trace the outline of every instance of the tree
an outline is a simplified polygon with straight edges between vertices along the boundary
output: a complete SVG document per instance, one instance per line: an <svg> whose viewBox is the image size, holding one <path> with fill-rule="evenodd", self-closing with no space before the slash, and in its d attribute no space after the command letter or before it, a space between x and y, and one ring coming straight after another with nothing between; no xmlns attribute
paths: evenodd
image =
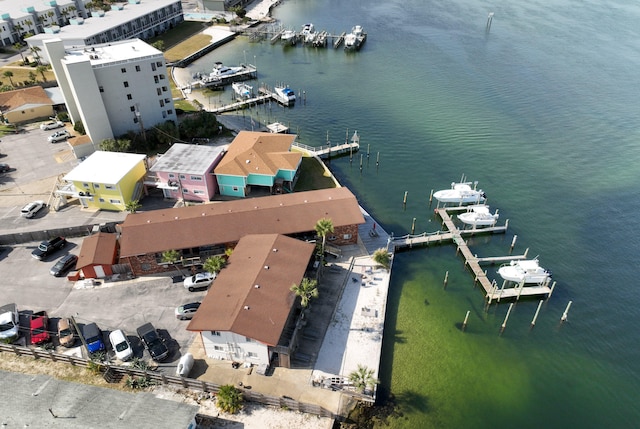
<svg viewBox="0 0 640 429"><path fill-rule="evenodd" d="M25 63L25 59L23 55L23 46L21 43L17 42L18 43L14 43L13 48L17 50L21 57L23 66Z"/></svg>
<svg viewBox="0 0 640 429"><path fill-rule="evenodd" d="M301 297L301 305L306 308L309 305L311 298L316 298L320 295L317 288L317 281L304 277L299 285L293 284L289 290L293 291L296 295Z"/></svg>
<svg viewBox="0 0 640 429"><path fill-rule="evenodd" d="M104 151L119 152L127 152L131 146L131 140L121 139L104 139L100 144L100 149Z"/></svg>
<svg viewBox="0 0 640 429"><path fill-rule="evenodd" d="M36 59L37 64L40 65L40 58L39 53L41 50L42 49L37 46L32 46L30 49L31 51L34 55Z"/></svg>
<svg viewBox="0 0 640 429"><path fill-rule="evenodd" d="M323 218L318 220L315 226L315 230L320 237L322 237L321 257L324 261L324 254L326 242L326 238L327 234L334 232L334 227L331 219L327 218Z"/></svg>
<svg viewBox="0 0 640 429"><path fill-rule="evenodd" d="M30 70L28 74L29 78L29 82L31 83L35 83L37 79L37 76L35 72L31 71Z"/></svg>
<svg viewBox="0 0 640 429"><path fill-rule="evenodd" d="M373 375L374 371L365 366L358 364L358 368L354 371L349 374L348 378L351 383L361 392L359 393L364 393L367 387L373 388L377 384L379 384L379 380L376 379Z"/></svg>
<svg viewBox="0 0 640 429"><path fill-rule="evenodd" d="M209 257L203 264L203 268L206 272L218 274L226 264L225 258L219 255Z"/></svg>
<svg viewBox="0 0 640 429"><path fill-rule="evenodd" d="M12 87L15 87L14 83L12 79L12 78L14 75L12 71L8 70L7 70L3 72L3 76L9 78L10 82Z"/></svg>
<svg viewBox="0 0 640 429"><path fill-rule="evenodd" d="M181 270L176 264L179 261L181 261L181 255L179 251L175 250L167 250L162 253L162 262L171 264L175 268L179 271L181 275L184 275Z"/></svg>
<svg viewBox="0 0 640 429"><path fill-rule="evenodd" d="M390 266L391 256L388 250L384 248L380 248L376 250L375 250L373 254L373 261L382 266L386 269L389 270Z"/></svg>
<svg viewBox="0 0 640 429"><path fill-rule="evenodd" d="M132 214L136 213L137 211L141 206L140 202L136 199L137 200L132 200L128 202L125 206L127 211Z"/></svg>
<svg viewBox="0 0 640 429"><path fill-rule="evenodd" d="M41 74L42 77L44 82L47 82L47 79L45 73L48 69L48 66L43 65L39 65L36 67L36 71Z"/></svg>
<svg viewBox="0 0 640 429"><path fill-rule="evenodd" d="M243 396L239 390L235 386L231 385L222 385L217 394L217 401L216 406L221 410L233 414L237 413L242 407Z"/></svg>
<svg viewBox="0 0 640 429"><path fill-rule="evenodd" d="M150 45L160 51L164 51L165 47L164 42L163 40L158 40L154 42Z"/></svg>

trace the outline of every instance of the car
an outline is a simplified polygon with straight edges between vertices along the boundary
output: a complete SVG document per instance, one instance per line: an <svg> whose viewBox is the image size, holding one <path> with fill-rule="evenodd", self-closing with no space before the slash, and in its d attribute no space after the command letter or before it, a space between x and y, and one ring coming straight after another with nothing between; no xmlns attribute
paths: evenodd
<svg viewBox="0 0 640 429"><path fill-rule="evenodd" d="M56 132L48 137L48 141L51 143L54 143L66 140L72 135L67 131L65 130L61 131Z"/></svg>
<svg viewBox="0 0 640 429"><path fill-rule="evenodd" d="M122 330L114 330L109 335L109 340L114 351L117 359L123 361L127 361L133 357L133 351L129 342L126 336Z"/></svg>
<svg viewBox="0 0 640 429"><path fill-rule="evenodd" d="M169 356L169 351L165 343L151 323L147 323L137 328L137 333L145 347L149 352L153 360L159 362L164 360Z"/></svg>
<svg viewBox="0 0 640 429"><path fill-rule="evenodd" d="M106 349L102 337L102 332L96 323L91 322L83 326L82 330L82 334L85 340L87 347L88 353L95 353L99 351L105 351Z"/></svg>
<svg viewBox="0 0 640 429"><path fill-rule="evenodd" d="M182 320L187 320L192 319L193 316L198 309L201 303L199 302L191 302L193 303L188 303L181 306L176 307L175 311L175 315L177 319Z"/></svg>
<svg viewBox="0 0 640 429"><path fill-rule="evenodd" d="M31 344L35 345L39 345L46 342L50 341L50 335L48 329L48 316L46 311L39 311L31 315L30 322L30 336Z"/></svg>
<svg viewBox="0 0 640 429"><path fill-rule="evenodd" d="M184 287L190 291L192 291L210 286L216 277L215 273L204 272L200 273L187 277L184 281Z"/></svg>
<svg viewBox="0 0 640 429"><path fill-rule="evenodd" d="M8 172L12 169L11 168L8 164L4 163L0 163L0 173Z"/></svg>
<svg viewBox="0 0 640 429"><path fill-rule="evenodd" d="M50 269L50 274L56 277L59 277L63 275L71 269L75 268L76 263L78 259L78 256L71 254L67 254L57 261L55 265Z"/></svg>
<svg viewBox="0 0 640 429"><path fill-rule="evenodd" d="M65 347L70 348L74 346L76 340L75 331L72 324L70 319L66 318L63 318L58 321L58 338L61 345Z"/></svg>
<svg viewBox="0 0 640 429"><path fill-rule="evenodd" d="M32 257L41 261L47 259L47 257L66 246L67 242L65 238L59 236L46 241L42 241L37 248L32 251Z"/></svg>
<svg viewBox="0 0 640 429"><path fill-rule="evenodd" d="M64 126L64 123L56 120L57 121L51 121L44 123L41 124L40 127L41 130L50 130L59 128Z"/></svg>
<svg viewBox="0 0 640 429"><path fill-rule="evenodd" d="M34 217L40 210L44 208L45 204L44 201L39 200L31 202L24 206L21 210L21 216L29 219Z"/></svg>

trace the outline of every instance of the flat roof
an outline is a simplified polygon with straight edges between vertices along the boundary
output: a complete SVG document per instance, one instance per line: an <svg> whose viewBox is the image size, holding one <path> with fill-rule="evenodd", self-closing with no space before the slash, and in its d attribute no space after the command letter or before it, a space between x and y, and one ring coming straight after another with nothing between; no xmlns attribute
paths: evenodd
<svg viewBox="0 0 640 429"><path fill-rule="evenodd" d="M15 20L20 19L27 19L25 18L33 19L33 15L25 10L29 7L33 7L36 12L45 12L54 8L45 1L38 0L30 2L25 5L26 1L4 0L0 0L0 5L1 15L8 13L11 19ZM62 9L64 9L69 6L77 6L73 0L56 0L57 5ZM0 19L0 23L6 20Z"/></svg>
<svg viewBox="0 0 640 429"><path fill-rule="evenodd" d="M116 152L97 151L92 154L64 177L64 181L78 181L109 184L116 184L141 161L145 159L147 155Z"/></svg>
<svg viewBox="0 0 640 429"><path fill-rule="evenodd" d="M66 50L63 62L68 63L74 63L86 61L90 61L92 66L99 66L103 64L133 60L137 60L143 57L151 57L155 56L162 57L162 52L150 45L140 39L127 40L89 46Z"/></svg>
<svg viewBox="0 0 640 429"><path fill-rule="evenodd" d="M109 30L120 26L123 24L147 15L154 11L172 4L178 3L181 7L181 0L141 0L139 4L125 3L116 3L124 7L120 10L109 10L101 17L91 17L84 19L82 25L68 25L61 27L59 32L55 33L40 33L30 37L30 41L40 41L55 38L59 38L63 40L70 39L86 39Z"/></svg>
<svg viewBox="0 0 640 429"><path fill-rule="evenodd" d="M174 143L165 154L159 157L149 171L156 172L169 172L174 173L197 174L201 175L205 174L215 160L219 158L225 150L221 147L206 146L180 143Z"/></svg>
<svg viewBox="0 0 640 429"><path fill-rule="evenodd" d="M49 428L53 429L98 428L129 428L146 429L169 428L188 428L199 410L198 406L158 398L149 392L131 393L88 385L58 380L49 376L41 375L29 375L0 371L0 386L3 393L0 403L0 414L3 427L12 428Z"/></svg>

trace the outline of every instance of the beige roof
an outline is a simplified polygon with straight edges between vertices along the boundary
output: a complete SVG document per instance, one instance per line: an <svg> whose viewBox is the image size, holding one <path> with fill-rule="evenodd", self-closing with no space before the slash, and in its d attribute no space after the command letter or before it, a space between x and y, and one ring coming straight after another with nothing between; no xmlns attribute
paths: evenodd
<svg viewBox="0 0 640 429"><path fill-rule="evenodd" d="M100 232L89 236L83 240L76 266L78 270L91 265L109 265L115 263L114 258L116 246L116 234Z"/></svg>
<svg viewBox="0 0 640 429"><path fill-rule="evenodd" d="M52 105L52 101L41 86L34 86L32 87L4 92L0 92L0 111L4 113L29 106Z"/></svg>
<svg viewBox="0 0 640 429"><path fill-rule="evenodd" d="M300 284L315 247L313 244L276 234L247 235L241 239L230 257L227 266L219 274L187 328L191 331L227 331L246 336L272 346L277 345L296 297L290 289L293 284Z"/></svg>
<svg viewBox="0 0 640 429"><path fill-rule="evenodd" d="M290 152L291 147L296 138L294 134L280 134L257 132L241 131L229 146L228 151L225 156L214 170L215 175L247 176L251 174L257 174L275 176L280 169L295 170L299 164L302 154L298 152Z"/></svg>
<svg viewBox="0 0 640 429"><path fill-rule="evenodd" d="M245 235L270 233L289 234L313 231L318 220L322 218L330 218L335 227L365 223L355 196L346 187L327 189L223 202L129 214L121 226L120 249L120 258L158 252L174 249L180 249L236 242Z"/></svg>

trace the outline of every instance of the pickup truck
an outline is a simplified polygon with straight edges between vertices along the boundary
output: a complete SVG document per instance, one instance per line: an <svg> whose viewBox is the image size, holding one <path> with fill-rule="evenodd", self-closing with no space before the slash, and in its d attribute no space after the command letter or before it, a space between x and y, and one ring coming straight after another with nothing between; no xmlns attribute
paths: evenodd
<svg viewBox="0 0 640 429"><path fill-rule="evenodd" d="M45 260L48 256L61 249L66 245L66 239L62 237L56 237L49 240L41 242L39 246L32 253L32 257L39 260Z"/></svg>
<svg viewBox="0 0 640 429"><path fill-rule="evenodd" d="M18 339L19 335L19 316L16 304L9 304L4 306L0 307L0 342L7 343L11 343Z"/></svg>
<svg viewBox="0 0 640 429"><path fill-rule="evenodd" d="M48 329L48 316L45 311L41 311L32 314L30 322L30 330L31 344L37 345L50 341L50 335Z"/></svg>

